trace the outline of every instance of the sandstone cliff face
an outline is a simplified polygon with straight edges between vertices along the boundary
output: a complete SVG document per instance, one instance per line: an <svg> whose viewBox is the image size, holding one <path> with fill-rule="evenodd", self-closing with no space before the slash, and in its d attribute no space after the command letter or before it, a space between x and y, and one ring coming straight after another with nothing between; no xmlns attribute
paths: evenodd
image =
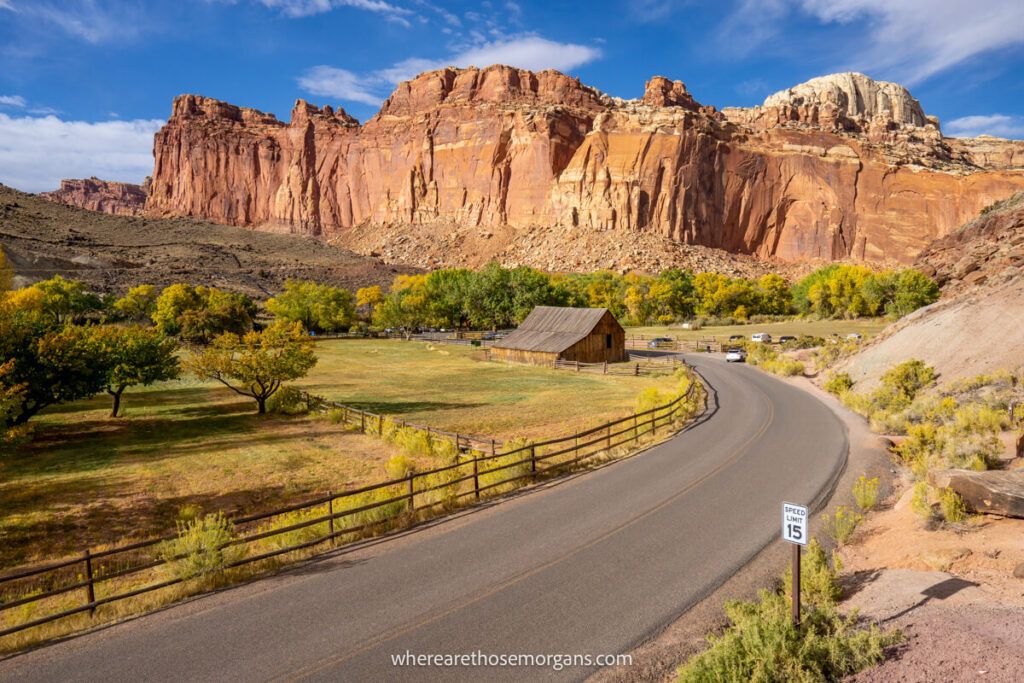
<svg viewBox="0 0 1024 683"><path fill-rule="evenodd" d="M1024 187L1021 146L1007 141L948 141L905 90L855 74L819 79L769 98L763 108L718 111L695 101L682 83L655 76L640 101L613 99L563 74L496 67L432 71L400 85L374 118L361 125L342 111L298 101L288 124L262 113L191 95L176 98L169 123L156 135L153 185L146 208L150 214L199 216L219 222L330 237L344 244L373 225L421 225L440 235L451 228L512 231L509 241L539 226L628 245L631 232L644 232L681 243L794 260L847 258L910 261L930 240L948 233L986 205Z"/></svg>
<svg viewBox="0 0 1024 683"><path fill-rule="evenodd" d="M130 216L141 215L145 207L148 182L144 185L140 185L101 180L94 177L86 179L62 179L60 189L49 192L39 193L41 197L51 201L93 211L115 215Z"/></svg>

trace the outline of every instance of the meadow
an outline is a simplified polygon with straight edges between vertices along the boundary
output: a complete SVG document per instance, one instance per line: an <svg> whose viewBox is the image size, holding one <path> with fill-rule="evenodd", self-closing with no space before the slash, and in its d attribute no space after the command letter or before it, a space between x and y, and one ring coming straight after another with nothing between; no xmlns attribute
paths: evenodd
<svg viewBox="0 0 1024 683"><path fill-rule="evenodd" d="M112 420L107 395L50 408L36 419L34 439L0 462L0 567L7 567L167 533L180 518L218 511L228 514L257 512L329 490L338 491L385 478L385 464L399 449L375 437L356 433L319 415L256 415L254 403L219 385L189 379L132 389L124 395L125 416ZM649 385L668 387L669 378L607 376L482 361L479 349L389 340L336 340L317 343L318 365L297 385L317 394L399 419L449 430L505 438L563 435L632 412L638 392Z"/></svg>

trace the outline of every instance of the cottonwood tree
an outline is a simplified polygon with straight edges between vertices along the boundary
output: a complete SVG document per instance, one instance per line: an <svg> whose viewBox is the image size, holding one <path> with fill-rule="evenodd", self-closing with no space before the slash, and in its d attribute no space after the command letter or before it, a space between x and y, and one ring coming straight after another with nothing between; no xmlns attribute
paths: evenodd
<svg viewBox="0 0 1024 683"><path fill-rule="evenodd" d="M194 287L186 284L174 284L165 288L157 299L152 318L157 329L165 334L180 336L183 340L200 343L207 343L219 334L226 332L242 334L252 329L252 321L256 309L252 301L244 295L201 286Z"/></svg>
<svg viewBox="0 0 1024 683"><path fill-rule="evenodd" d="M94 328L93 334L109 368L106 391L112 398L111 417L118 417L123 393L129 386L146 386L156 382L176 379L180 373L180 364L176 355L177 345L175 341L153 328L138 326L118 327L111 326Z"/></svg>
<svg viewBox="0 0 1024 683"><path fill-rule="evenodd" d="M141 284L130 288L125 296L115 301L113 306L120 314L129 319L138 322L142 322L150 319L156 309L156 304L158 293L155 285Z"/></svg>
<svg viewBox="0 0 1024 683"><path fill-rule="evenodd" d="M192 355L186 363L187 368L201 380L216 380L236 393L256 400L259 414L265 414L267 400L279 390L283 383L304 377L317 362L312 343L300 323L277 321L261 332L251 331L243 335L225 333L216 338L210 346Z"/></svg>
<svg viewBox="0 0 1024 683"><path fill-rule="evenodd" d="M310 281L292 280L286 280L284 292L266 302L266 309L278 319L290 322L299 322L308 330L319 332L333 332L348 329L355 320L355 303L352 293L346 290Z"/></svg>
<svg viewBox="0 0 1024 683"><path fill-rule="evenodd" d="M41 306L43 314L49 317L54 324L61 325L76 320L91 312L98 311L103 308L103 302L100 297L86 290L85 286L82 282L65 279L58 275L50 279L36 283L30 287L42 293Z"/></svg>

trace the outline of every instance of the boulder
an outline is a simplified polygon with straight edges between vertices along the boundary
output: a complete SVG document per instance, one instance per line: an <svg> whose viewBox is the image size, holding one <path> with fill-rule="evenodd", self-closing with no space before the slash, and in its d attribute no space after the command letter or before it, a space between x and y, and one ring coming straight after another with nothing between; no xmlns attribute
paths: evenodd
<svg viewBox="0 0 1024 683"><path fill-rule="evenodd" d="M929 480L935 486L941 488L950 488L962 497L969 508L976 512L1000 515L1009 517L1024 518L1024 471L999 471L941 470L929 474Z"/></svg>

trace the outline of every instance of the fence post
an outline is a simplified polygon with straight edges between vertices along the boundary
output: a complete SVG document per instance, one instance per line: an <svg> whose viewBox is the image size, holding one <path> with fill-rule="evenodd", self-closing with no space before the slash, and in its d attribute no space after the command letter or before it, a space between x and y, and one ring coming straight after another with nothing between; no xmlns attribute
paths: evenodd
<svg viewBox="0 0 1024 683"><path fill-rule="evenodd" d="M634 433L633 440L635 441L639 439L638 422L638 415L636 411L634 413Z"/></svg>
<svg viewBox="0 0 1024 683"><path fill-rule="evenodd" d="M378 415L378 434L382 436L383 434L383 417L382 415Z"/></svg>
<svg viewBox="0 0 1024 683"><path fill-rule="evenodd" d="M360 420L361 432L365 434L366 432L366 428L365 413L361 411L360 412Z"/></svg>
<svg viewBox="0 0 1024 683"><path fill-rule="evenodd" d="M94 579L92 561L90 550L86 548L83 559L85 564L87 584L86 586L87 600L90 605L95 602ZM95 615L95 607L90 607L90 615Z"/></svg>
<svg viewBox="0 0 1024 683"><path fill-rule="evenodd" d="M456 453L460 453L460 436L457 432L455 435L455 441Z"/></svg>
<svg viewBox="0 0 1024 683"><path fill-rule="evenodd" d="M654 407L652 414L652 435L656 435L657 427L657 407Z"/></svg>
<svg viewBox="0 0 1024 683"><path fill-rule="evenodd" d="M479 458L474 456L473 461L473 478L475 498L478 502L480 498L479 469Z"/></svg>
<svg viewBox="0 0 1024 683"><path fill-rule="evenodd" d="M606 450L610 450L611 446L611 436L612 428L610 422L607 427L606 446Z"/></svg>
<svg viewBox="0 0 1024 683"><path fill-rule="evenodd" d="M608 364L606 360L603 364L603 374L607 374L608 366Z"/></svg>
<svg viewBox="0 0 1024 683"><path fill-rule="evenodd" d="M580 371L580 363L578 359L575 362L575 369L577 373Z"/></svg>
<svg viewBox="0 0 1024 683"><path fill-rule="evenodd" d="M328 491L328 504L329 526L329 538L332 546L336 545L334 536L335 528L334 519L333 496L332 491Z"/></svg>
<svg viewBox="0 0 1024 683"><path fill-rule="evenodd" d="M408 509L410 513L413 513L415 509L414 500L414 484L415 472L409 474L408 479L409 490L408 497Z"/></svg>
<svg viewBox="0 0 1024 683"><path fill-rule="evenodd" d="M640 372L640 364L638 361L635 366L635 376L639 376Z"/></svg>
<svg viewBox="0 0 1024 683"><path fill-rule="evenodd" d="M530 447L531 467L532 481L536 483L537 468L535 447L532 443Z"/></svg>

